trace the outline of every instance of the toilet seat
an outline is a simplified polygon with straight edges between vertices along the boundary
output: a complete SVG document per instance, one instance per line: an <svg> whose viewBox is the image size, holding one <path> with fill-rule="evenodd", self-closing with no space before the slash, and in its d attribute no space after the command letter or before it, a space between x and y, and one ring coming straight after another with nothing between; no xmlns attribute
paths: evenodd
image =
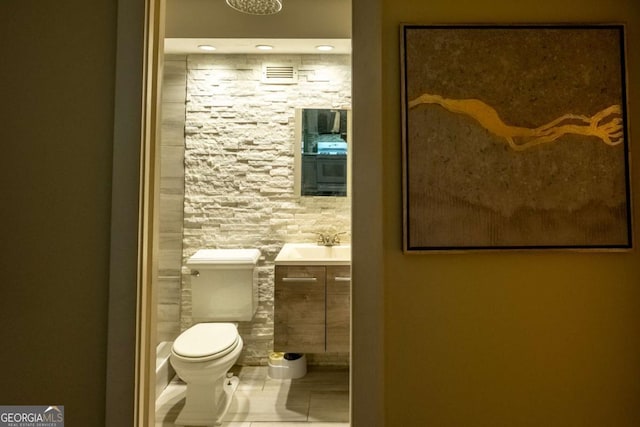
<svg viewBox="0 0 640 427"><path fill-rule="evenodd" d="M238 345L240 338L236 326L231 323L199 323L184 331L175 341L172 348L172 352L177 356L185 360L196 362L212 360L222 357L229 353Z"/></svg>

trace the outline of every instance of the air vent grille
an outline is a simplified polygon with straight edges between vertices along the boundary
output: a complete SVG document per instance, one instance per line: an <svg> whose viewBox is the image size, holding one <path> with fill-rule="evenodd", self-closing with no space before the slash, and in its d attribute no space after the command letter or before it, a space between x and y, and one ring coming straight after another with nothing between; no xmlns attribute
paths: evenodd
<svg viewBox="0 0 640 427"><path fill-rule="evenodd" d="M262 83L271 84L295 84L298 80L298 70L296 65L288 64L263 64L262 77Z"/></svg>

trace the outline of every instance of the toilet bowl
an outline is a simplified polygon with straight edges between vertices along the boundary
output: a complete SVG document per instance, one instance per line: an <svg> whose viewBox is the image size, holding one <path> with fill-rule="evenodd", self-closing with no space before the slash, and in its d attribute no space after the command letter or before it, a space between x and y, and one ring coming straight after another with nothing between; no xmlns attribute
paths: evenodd
<svg viewBox="0 0 640 427"><path fill-rule="evenodd" d="M224 394L224 386L227 379L227 373L237 360L243 348L243 341L238 333L236 325L232 323L199 323L184 331L174 342L170 358L171 363L177 374L187 385L187 393L184 407L175 422L176 425L210 426L222 421L218 418L224 413L223 409L227 403Z"/></svg>

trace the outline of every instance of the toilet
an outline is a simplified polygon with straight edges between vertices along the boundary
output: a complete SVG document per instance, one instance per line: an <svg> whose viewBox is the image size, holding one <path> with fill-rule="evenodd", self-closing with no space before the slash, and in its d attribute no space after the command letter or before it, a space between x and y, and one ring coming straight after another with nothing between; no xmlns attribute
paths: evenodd
<svg viewBox="0 0 640 427"><path fill-rule="evenodd" d="M188 259L187 264L191 271L192 307L193 326L181 333L174 342L171 350L170 361L177 374L186 384L186 397L184 406L175 422L176 425L203 426L219 425L229 406L233 392L237 386L238 378L226 374L237 360L243 348L243 342L238 332L236 322L241 321L251 321L257 308L258 298L257 275L256 265L261 253L256 249L201 249Z"/></svg>

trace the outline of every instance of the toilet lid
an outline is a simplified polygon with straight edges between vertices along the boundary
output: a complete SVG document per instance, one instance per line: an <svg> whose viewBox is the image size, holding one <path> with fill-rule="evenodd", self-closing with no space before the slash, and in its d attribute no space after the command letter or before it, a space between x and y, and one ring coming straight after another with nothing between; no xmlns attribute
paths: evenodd
<svg viewBox="0 0 640 427"><path fill-rule="evenodd" d="M230 323L201 323L193 326L182 333L175 341L173 345L173 351L180 356L192 358L198 358L210 356L223 352L236 344L239 336L235 325Z"/></svg>
<svg viewBox="0 0 640 427"><path fill-rule="evenodd" d="M235 266L242 265L255 265L260 257L260 250L256 249L200 249L192 256L187 261L187 266L209 266L213 268L217 266L227 266L231 265Z"/></svg>

